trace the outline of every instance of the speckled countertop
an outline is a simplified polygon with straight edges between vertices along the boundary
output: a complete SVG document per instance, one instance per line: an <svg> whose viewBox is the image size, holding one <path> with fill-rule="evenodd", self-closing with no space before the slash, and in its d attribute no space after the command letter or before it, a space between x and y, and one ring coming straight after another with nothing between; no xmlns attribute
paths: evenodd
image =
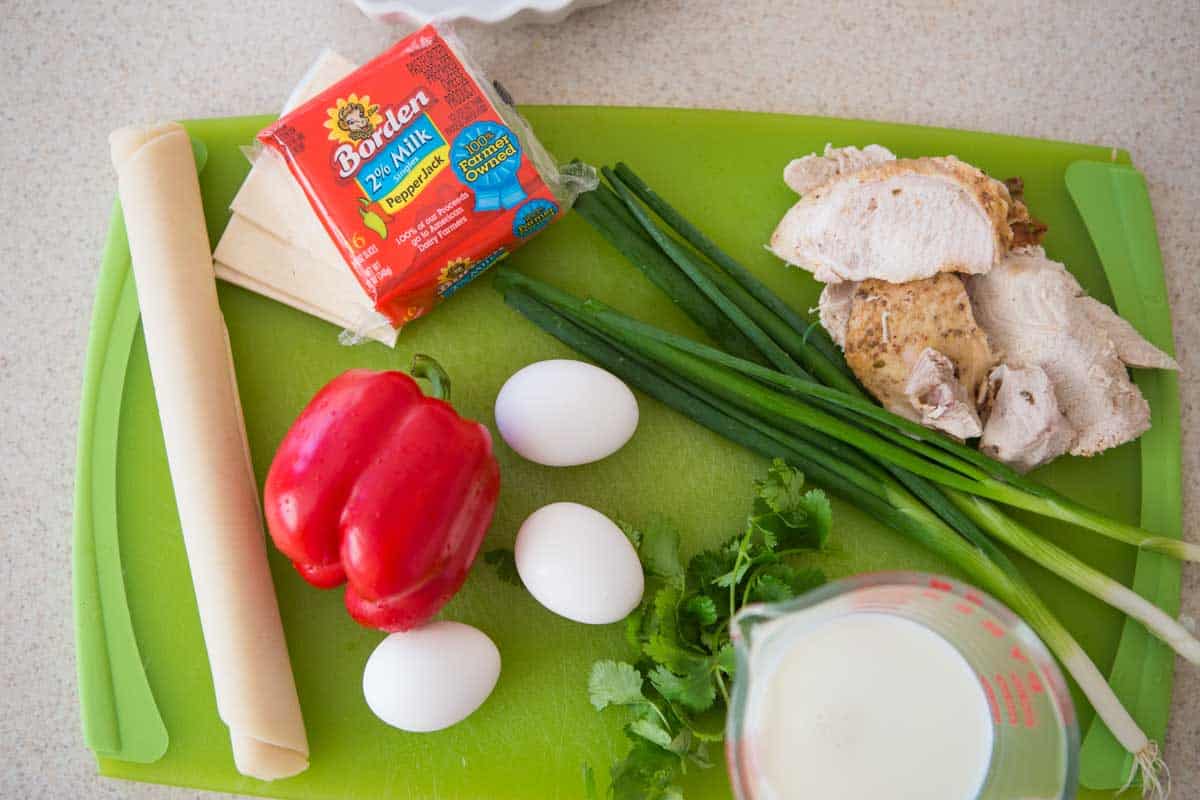
<svg viewBox="0 0 1200 800"><path fill-rule="evenodd" d="M77 409L94 281L115 184L105 143L109 130L130 122L272 111L322 45L362 60L384 48L398 32L369 23L346 0L261 0L245 3L167 0L153 4L50 1L6 4L0 38L0 208L3 287L0 291L0 524L5 556L0 562L5 601L0 607L0 798L185 798L200 793L98 779L79 730L70 606L70 537ZM1080 2L1076 0L977 4L961 0L862 0L852 4L771 0L618 0L550 27L461 30L479 61L523 102L695 106L871 118L1124 146L1148 178L1165 259L1183 380L1186 538L1200 542L1200 163L1195 150L1200 123L1200 21L1193 2ZM1176 699L1166 750L1178 798L1200 797L1200 672L1186 667L1178 671ZM1200 618L1200 571L1185 571L1184 614Z"/></svg>

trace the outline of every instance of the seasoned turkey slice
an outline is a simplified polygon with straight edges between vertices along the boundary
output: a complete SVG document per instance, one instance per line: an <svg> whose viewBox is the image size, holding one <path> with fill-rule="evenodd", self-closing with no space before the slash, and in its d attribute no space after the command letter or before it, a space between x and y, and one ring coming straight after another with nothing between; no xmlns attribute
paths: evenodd
<svg viewBox="0 0 1200 800"><path fill-rule="evenodd" d="M1013 235L1008 220L1014 204L1006 187L972 166L949 156L885 161L848 174L841 173L805 194L786 214L771 238L770 249L783 260L812 272L817 280L828 283L877 279L900 284L945 272L984 273L1007 254Z"/></svg>
<svg viewBox="0 0 1200 800"><path fill-rule="evenodd" d="M879 280L868 280L859 284L853 296L844 344L848 364L867 390L891 411L914 421L922 421L922 414L915 409L908 390L913 371L925 350L931 349L951 362L968 401L973 403L996 361L986 336L976 323L962 280L958 276L944 273L923 280L902 284L894 284Z"/></svg>

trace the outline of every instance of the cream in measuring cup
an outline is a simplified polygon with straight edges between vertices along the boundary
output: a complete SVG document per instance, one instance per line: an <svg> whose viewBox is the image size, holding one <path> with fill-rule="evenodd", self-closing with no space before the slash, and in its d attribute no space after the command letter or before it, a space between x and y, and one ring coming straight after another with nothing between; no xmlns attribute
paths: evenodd
<svg viewBox="0 0 1200 800"><path fill-rule="evenodd" d="M727 752L734 789L743 800L787 800L791 798L957 800L1073 797L1078 736L1065 682L1043 645L1022 622L993 600L974 589L937 576L891 572L838 581L790 603L746 608L734 621L739 665L727 733Z"/></svg>

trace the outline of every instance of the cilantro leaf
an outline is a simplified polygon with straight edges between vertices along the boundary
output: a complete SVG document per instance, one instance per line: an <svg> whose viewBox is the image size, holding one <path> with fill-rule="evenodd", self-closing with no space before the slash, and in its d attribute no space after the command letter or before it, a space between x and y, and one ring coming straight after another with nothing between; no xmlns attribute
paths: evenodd
<svg viewBox="0 0 1200 800"><path fill-rule="evenodd" d="M696 664L705 660L702 656L685 648L678 643L657 634L642 644L643 654L658 664L664 665L668 668L682 673L696 668Z"/></svg>
<svg viewBox="0 0 1200 800"><path fill-rule="evenodd" d="M756 494L755 503L760 502L775 513L785 513L799 504L804 484L804 476L799 470L790 466L783 459L775 458L768 470L766 478L755 482Z"/></svg>
<svg viewBox="0 0 1200 800"><path fill-rule="evenodd" d="M826 575L819 569L811 568L800 570L793 570L789 582L793 592L797 595L803 594L822 585L826 582Z"/></svg>
<svg viewBox="0 0 1200 800"><path fill-rule="evenodd" d="M636 647L642 642L660 638L672 644L678 644L679 640L677 613L680 596L679 590L672 586L668 585L659 589L650 600L643 604L642 618Z"/></svg>
<svg viewBox="0 0 1200 800"><path fill-rule="evenodd" d="M812 489L805 493L803 503L809 518L810 529L817 540L816 548L820 549L824 547L832 528L832 506L826 494L821 489Z"/></svg>
<svg viewBox="0 0 1200 800"><path fill-rule="evenodd" d="M679 757L639 736L635 738L630 752L612 768L610 792L612 800L680 800L683 794L674 781L680 762Z"/></svg>
<svg viewBox="0 0 1200 800"><path fill-rule="evenodd" d="M636 550L640 548L642 540L642 535L640 531L627 523L619 521L618 526L625 535Z"/></svg>
<svg viewBox="0 0 1200 800"><path fill-rule="evenodd" d="M691 748L694 738L690 729L685 727L674 737L671 742L668 749L681 756L686 755Z"/></svg>
<svg viewBox="0 0 1200 800"><path fill-rule="evenodd" d="M698 591L715 582L717 578L732 568L733 558L720 551L714 550L707 550L696 554L689 562L688 567L689 587Z"/></svg>
<svg viewBox="0 0 1200 800"><path fill-rule="evenodd" d="M683 605L683 611L693 617L702 625L707 626L715 624L718 617L715 603L710 597L703 595L691 595Z"/></svg>
<svg viewBox="0 0 1200 800"><path fill-rule="evenodd" d="M727 675L734 676L736 669L736 654L734 646L731 642L726 642L718 651L715 661L717 668Z"/></svg>
<svg viewBox="0 0 1200 800"><path fill-rule="evenodd" d="M744 529L714 548L696 554L684 564L679 557L680 535L661 520L640 528L621 526L637 550L646 575L660 580L625 622L625 637L640 653L637 665L613 661L596 661L589 679L589 699L598 710L615 704L633 712L624 730L632 743L628 755L612 767L608 800L684 800L677 780L690 764L711 767L707 743L720 743L724 735L728 681L736 674L737 660L729 629L730 618L745 602L776 602L790 599L824 582L824 575L817 569L794 567L790 558L796 548L821 548L829 534L832 507L820 490L805 490L803 474L777 459L762 480L755 483L756 493ZM585 766L585 797L595 800L595 778Z"/></svg>
<svg viewBox="0 0 1200 800"><path fill-rule="evenodd" d="M652 524L645 526L641 533L641 541L638 551L644 569L648 574L674 581L682 579L684 575L684 570L680 555L680 536L677 530L664 520L655 520Z"/></svg>
<svg viewBox="0 0 1200 800"><path fill-rule="evenodd" d="M681 676L660 665L651 672L649 677L652 684L667 700L691 711L702 712L711 707L715 700L716 692L707 663L700 662L692 667L685 675Z"/></svg>
<svg viewBox="0 0 1200 800"><path fill-rule="evenodd" d="M754 581L750 591L750 598L758 602L781 602L792 599L795 595L788 583L780 578L770 574L760 574Z"/></svg>
<svg viewBox="0 0 1200 800"><path fill-rule="evenodd" d="M808 568L798 569L788 564L782 563L775 563L764 567L760 572L761 576L775 578L784 583L789 588L792 595L800 595L823 584L825 580L825 575L821 570L814 568Z"/></svg>
<svg viewBox="0 0 1200 800"><path fill-rule="evenodd" d="M726 588L735 586L741 583L750 567L752 563L747 559L739 559L732 569L717 578L714 585Z"/></svg>
<svg viewBox="0 0 1200 800"><path fill-rule="evenodd" d="M815 568L797 569L785 563L776 563L763 567L758 574L749 590L750 598L756 602L781 602L789 600L823 584L825 580L824 573Z"/></svg>
<svg viewBox="0 0 1200 800"><path fill-rule="evenodd" d="M591 704L599 711L610 705L630 705L648 702L642 691L643 679L641 673L630 664L611 660L602 660L594 663L589 678L588 687Z"/></svg>
<svg viewBox="0 0 1200 800"><path fill-rule="evenodd" d="M821 548L829 535L832 511L828 499L820 490L803 491L804 475L777 458L769 469L766 479L756 482L757 493L749 523L760 535L766 549Z"/></svg>
<svg viewBox="0 0 1200 800"><path fill-rule="evenodd" d="M636 649L640 648L644 624L644 620L648 612L646 605L644 604L629 614L625 620L625 637L630 646Z"/></svg>
<svg viewBox="0 0 1200 800"><path fill-rule="evenodd" d="M732 554L723 549L702 551L691 558L688 564L686 585L690 591L705 595L714 600L717 609L727 604L727 590L723 590L715 584L719 578L733 568L736 558L736 549Z"/></svg>
<svg viewBox="0 0 1200 800"><path fill-rule="evenodd" d="M712 762L709 758L707 742L700 740L688 755L689 759L698 766L702 768L708 768L712 766Z"/></svg>
<svg viewBox="0 0 1200 800"><path fill-rule="evenodd" d="M656 717L644 717L634 721L627 726L627 733L631 736L637 736L647 740L665 749L671 750L673 738L671 734L666 728L661 720Z"/></svg>
<svg viewBox="0 0 1200 800"><path fill-rule="evenodd" d="M498 548L486 552L483 557L485 563L494 567L498 578L502 581L518 586L523 585L516 567L514 551L507 548Z"/></svg>

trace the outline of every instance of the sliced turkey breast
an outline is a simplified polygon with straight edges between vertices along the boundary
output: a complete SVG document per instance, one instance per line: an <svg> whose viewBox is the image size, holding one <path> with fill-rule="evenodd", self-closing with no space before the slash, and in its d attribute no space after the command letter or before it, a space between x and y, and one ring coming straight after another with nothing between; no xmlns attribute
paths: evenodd
<svg viewBox="0 0 1200 800"><path fill-rule="evenodd" d="M804 195L840 175L852 174L874 164L895 160L895 155L889 150L879 145L871 144L862 149L852 146L833 148L830 144L826 144L823 154L810 154L793 160L784 168L783 175L784 182L798 194Z"/></svg>
<svg viewBox="0 0 1200 800"><path fill-rule="evenodd" d="M964 440L981 436L982 426L972 398L957 377L954 363L943 354L932 348L927 348L922 351L910 372L905 388L910 404L920 415L920 423L928 427L940 430L960 440Z"/></svg>
<svg viewBox="0 0 1200 800"><path fill-rule="evenodd" d="M1052 381L1039 365L1017 368L1001 365L989 375L991 406L979 445L981 451L1024 472L1046 463L1068 451L1075 438L1075 430L1060 409Z"/></svg>
<svg viewBox="0 0 1200 800"><path fill-rule="evenodd" d="M824 184L809 191L787 212L771 238L770 249L783 260L812 272L817 280L827 283L873 279L902 283L929 277L942 272L985 273L1007 253L1013 236L1008 220L1013 204L1006 186L953 156L885 161L849 174L839 174Z"/></svg>
<svg viewBox="0 0 1200 800"><path fill-rule="evenodd" d="M968 401L973 402L996 360L985 335L976 323L962 280L958 276L944 273L927 279L903 284L893 284L879 280L868 280L859 284L853 296L843 346L849 365L864 387L892 412L916 421L922 421L922 414L915 409L908 390L910 378L924 351L930 348L953 363L954 376L963 388ZM930 419L930 425L938 427L936 419Z"/></svg>
<svg viewBox="0 0 1200 800"><path fill-rule="evenodd" d="M986 275L969 278L968 286L977 320L1011 367L1041 367L1052 382L1059 406L1077 433L1069 452L1086 457L1136 438L1150 426L1149 406L1128 375L1120 352L1142 363L1154 362L1174 364L1169 357L1138 337L1136 346L1126 338L1137 335L1130 326L1116 325L1085 296L1079 284L1063 265L1047 258L1040 246L1017 250ZM1123 341L1120 349L1111 336L1114 329Z"/></svg>
<svg viewBox="0 0 1200 800"><path fill-rule="evenodd" d="M1133 367L1178 370L1178 365L1173 358L1145 340L1128 321L1121 317L1107 305L1084 294L1076 300L1090 321L1104 332L1115 345L1118 355L1125 364Z"/></svg>
<svg viewBox="0 0 1200 800"><path fill-rule="evenodd" d="M839 347L845 348L845 336L849 321L852 302L858 284L851 282L825 284L823 288L818 303L819 320L824 328Z"/></svg>

